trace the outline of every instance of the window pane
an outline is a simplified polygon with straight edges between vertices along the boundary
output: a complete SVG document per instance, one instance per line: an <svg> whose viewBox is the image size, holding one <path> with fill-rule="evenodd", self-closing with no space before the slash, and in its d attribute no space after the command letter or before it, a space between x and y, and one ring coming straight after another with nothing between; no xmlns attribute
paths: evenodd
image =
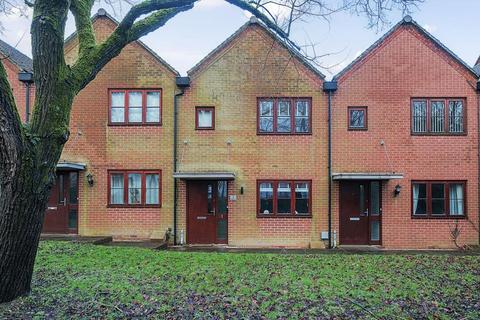
<svg viewBox="0 0 480 320"><path fill-rule="evenodd" d="M296 104L296 109L295 116L298 117L308 117L309 115L309 102L307 101L297 101Z"/></svg>
<svg viewBox="0 0 480 320"><path fill-rule="evenodd" d="M437 183L433 183L431 186L432 202L432 214L444 214L445 212L445 185L443 184Z"/></svg>
<svg viewBox="0 0 480 320"><path fill-rule="evenodd" d="M210 182L207 187L207 199L208 213L212 213L210 214L216 213L214 212L213 203L213 186Z"/></svg>
<svg viewBox="0 0 480 320"><path fill-rule="evenodd" d="M114 107L122 107L122 109L125 105L125 93L123 92L112 92L111 95L111 106Z"/></svg>
<svg viewBox="0 0 480 320"><path fill-rule="evenodd" d="M450 206L450 215L457 215L461 216L464 215L464 191L463 184L450 184L449 188Z"/></svg>
<svg viewBox="0 0 480 320"><path fill-rule="evenodd" d="M259 189L260 195L260 213L263 214L272 214L273 212L273 184L271 183L260 183Z"/></svg>
<svg viewBox="0 0 480 320"><path fill-rule="evenodd" d="M64 176L63 174L59 174L57 179L58 187L58 203L64 205L66 205L65 201L65 193L64 186L65 188Z"/></svg>
<svg viewBox="0 0 480 320"><path fill-rule="evenodd" d="M227 181L218 181L217 187L218 191L217 196L217 203L218 213L221 214L226 214L228 211L228 190L227 185L228 185Z"/></svg>
<svg viewBox="0 0 480 320"><path fill-rule="evenodd" d="M111 95L111 122L116 123L125 121L124 115L125 113L125 93L123 92L112 92Z"/></svg>
<svg viewBox="0 0 480 320"><path fill-rule="evenodd" d="M71 172L69 176L70 177L69 196L69 200L70 204L77 204L78 200L78 173L76 172Z"/></svg>
<svg viewBox="0 0 480 320"><path fill-rule="evenodd" d="M365 128L365 111L363 110L350 110L350 122L349 124L350 128Z"/></svg>
<svg viewBox="0 0 480 320"><path fill-rule="evenodd" d="M303 182L305 183L295 183L295 214L302 215L306 215L310 214L309 201L309 183Z"/></svg>
<svg viewBox="0 0 480 320"><path fill-rule="evenodd" d="M159 198L159 192L160 188L159 183L159 174L147 174L146 177L146 204L153 205L159 204L160 203Z"/></svg>
<svg viewBox="0 0 480 320"><path fill-rule="evenodd" d="M142 122L142 108L130 108L128 109L129 113L129 122L134 123L138 123Z"/></svg>
<svg viewBox="0 0 480 320"><path fill-rule="evenodd" d="M112 108L111 111L111 122L114 123L120 123L125 122L125 109L123 108Z"/></svg>
<svg viewBox="0 0 480 320"><path fill-rule="evenodd" d="M260 132L273 132L273 100L264 100L260 102L259 109L260 116L259 121L259 128Z"/></svg>
<svg viewBox="0 0 480 320"><path fill-rule="evenodd" d="M298 133L306 133L310 132L310 124L309 117L310 113L309 108L309 101L302 100L304 101L297 101L295 107L295 131Z"/></svg>
<svg viewBox="0 0 480 320"><path fill-rule="evenodd" d="M129 95L129 107L128 111L129 115L129 122L142 122L142 92L130 92Z"/></svg>
<svg viewBox="0 0 480 320"><path fill-rule="evenodd" d="M160 121L160 108L153 108L149 107L146 111L146 122L151 123L159 123Z"/></svg>
<svg viewBox="0 0 480 320"><path fill-rule="evenodd" d="M291 132L291 127L290 106L290 101L286 100L281 100L278 102L277 121L277 131L285 133L286 132Z"/></svg>
<svg viewBox="0 0 480 320"><path fill-rule="evenodd" d="M128 177L128 203L131 204L141 204L141 174L129 174Z"/></svg>
<svg viewBox="0 0 480 320"><path fill-rule="evenodd" d="M449 131L453 133L461 133L464 131L463 126L463 101L459 100L455 100L457 101L449 101Z"/></svg>
<svg viewBox="0 0 480 320"><path fill-rule="evenodd" d="M413 110L412 111L412 127L413 125L412 131L418 133L422 133L427 131L427 106L426 101L413 101L412 106Z"/></svg>
<svg viewBox="0 0 480 320"><path fill-rule="evenodd" d="M69 210L68 219L68 228L71 229L76 229L77 227L77 218L78 214L77 209L71 209Z"/></svg>
<svg viewBox="0 0 480 320"><path fill-rule="evenodd" d="M427 192L426 184L413 184L412 189L413 187L413 214L418 215L425 215L426 213L426 200Z"/></svg>
<svg viewBox="0 0 480 320"><path fill-rule="evenodd" d="M147 107L153 107L160 108L160 93L158 92L147 92Z"/></svg>
<svg viewBox="0 0 480 320"><path fill-rule="evenodd" d="M374 181L370 183L370 197L371 215L379 215L380 213L380 182L376 181Z"/></svg>
<svg viewBox="0 0 480 320"><path fill-rule="evenodd" d="M380 239L380 223L377 219L377 221L371 221L371 231L370 229L371 235L371 241L379 241Z"/></svg>
<svg viewBox="0 0 480 320"><path fill-rule="evenodd" d="M264 117L265 116L273 116L273 101L269 100L265 100L260 102L260 116Z"/></svg>
<svg viewBox="0 0 480 320"><path fill-rule="evenodd" d="M123 174L112 174L111 177L111 204L124 204L124 178Z"/></svg>
<svg viewBox="0 0 480 320"><path fill-rule="evenodd" d="M306 133L310 132L310 122L308 117L296 117L295 120L295 129L297 133Z"/></svg>
<svg viewBox="0 0 480 320"><path fill-rule="evenodd" d="M273 132L273 117L261 117L260 120L260 132Z"/></svg>
<svg viewBox="0 0 480 320"><path fill-rule="evenodd" d="M278 214L287 214L291 213L291 184L287 182L279 182L278 184L277 195L277 200Z"/></svg>
<svg viewBox="0 0 480 320"><path fill-rule="evenodd" d="M197 109L198 116L198 127L201 128L212 128L213 126L213 111L211 110L199 109L198 111Z"/></svg>
<svg viewBox="0 0 480 320"><path fill-rule="evenodd" d="M431 103L431 132L444 132L445 122L445 103L442 101L434 101L432 102Z"/></svg>

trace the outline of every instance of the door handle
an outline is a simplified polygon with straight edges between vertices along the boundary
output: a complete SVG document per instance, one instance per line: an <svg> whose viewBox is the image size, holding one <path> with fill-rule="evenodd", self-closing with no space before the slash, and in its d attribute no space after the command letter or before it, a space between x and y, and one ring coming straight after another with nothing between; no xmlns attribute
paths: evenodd
<svg viewBox="0 0 480 320"><path fill-rule="evenodd" d="M366 217L367 216L369 215L369 211L368 208L367 208L364 213Z"/></svg>
<svg viewBox="0 0 480 320"><path fill-rule="evenodd" d="M67 203L66 196L63 200L59 201L59 204L63 204L61 205L66 206L66 201Z"/></svg>

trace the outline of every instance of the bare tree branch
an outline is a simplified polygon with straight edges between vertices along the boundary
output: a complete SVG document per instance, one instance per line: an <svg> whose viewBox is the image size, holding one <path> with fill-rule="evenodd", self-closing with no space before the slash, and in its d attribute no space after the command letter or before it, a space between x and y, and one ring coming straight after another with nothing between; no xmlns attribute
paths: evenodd
<svg viewBox="0 0 480 320"><path fill-rule="evenodd" d="M74 16L79 42L79 55L83 55L90 50L94 48L96 44L94 32L90 16L94 2L94 0L71 0L70 10Z"/></svg>

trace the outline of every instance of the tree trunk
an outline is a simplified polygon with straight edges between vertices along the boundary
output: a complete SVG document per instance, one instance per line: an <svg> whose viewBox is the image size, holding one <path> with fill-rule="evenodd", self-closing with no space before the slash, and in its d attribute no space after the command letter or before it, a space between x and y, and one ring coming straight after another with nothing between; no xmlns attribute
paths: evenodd
<svg viewBox="0 0 480 320"><path fill-rule="evenodd" d="M48 191L43 192L43 194L36 194L34 190L36 183L34 179L35 173L28 170L12 178L12 182L3 188L0 198L0 302L5 302L10 301L18 297L29 293L34 263L43 221L45 205Z"/></svg>

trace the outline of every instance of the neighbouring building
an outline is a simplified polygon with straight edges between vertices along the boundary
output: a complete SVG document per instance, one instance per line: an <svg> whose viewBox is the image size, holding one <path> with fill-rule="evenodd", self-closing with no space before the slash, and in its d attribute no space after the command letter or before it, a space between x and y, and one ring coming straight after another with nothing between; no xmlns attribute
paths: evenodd
<svg viewBox="0 0 480 320"><path fill-rule="evenodd" d="M34 97L33 72L33 64L31 58L30 58L5 42L0 39L0 60L4 66L12 89L19 115L23 123L26 121L30 115L30 106L33 105Z"/></svg>
<svg viewBox="0 0 480 320"><path fill-rule="evenodd" d="M409 17L406 17L335 77L339 89L332 95L333 201L334 229L339 232L339 244L379 244L389 248L430 248L453 247L452 231L459 230L458 244L478 244L478 195L478 142L478 107L477 84L478 76L472 68L462 61Z"/></svg>
<svg viewBox="0 0 480 320"><path fill-rule="evenodd" d="M57 181L47 208L44 233L71 233L86 236L112 236L116 239L162 239L169 233L176 244L224 244L248 247L327 247L331 245L377 245L387 248L450 248L459 245L479 245L479 205L478 66L471 68L407 16L331 81L301 56L295 46L252 19L210 53L183 77L139 40L130 44L98 74L96 78L75 98L71 122L71 135L58 166ZM0 53L13 52L5 63L22 119L26 120L26 85L18 80L18 73L32 73L31 60L0 41ZM102 9L92 18L97 41L103 41L119 24ZM77 57L78 39L74 33L65 43L66 61L72 65Z"/></svg>

